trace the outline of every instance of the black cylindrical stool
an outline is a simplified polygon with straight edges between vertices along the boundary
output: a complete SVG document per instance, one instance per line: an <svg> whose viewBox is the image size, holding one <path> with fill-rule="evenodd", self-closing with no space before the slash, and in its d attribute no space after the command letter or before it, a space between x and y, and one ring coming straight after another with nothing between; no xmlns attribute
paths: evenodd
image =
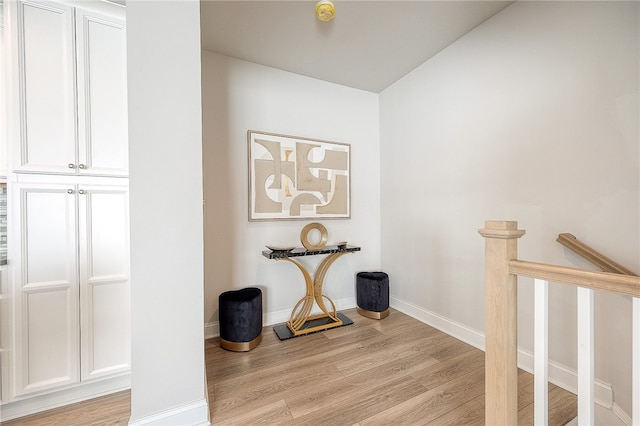
<svg viewBox="0 0 640 426"><path fill-rule="evenodd" d="M220 344L222 348L233 351L248 351L256 347L262 341L262 293L259 288L251 287L238 290L234 290L223 292L219 297L219 314Z"/></svg>
<svg viewBox="0 0 640 426"><path fill-rule="evenodd" d="M386 318L389 314L389 279L387 274L383 272L358 272L356 279L357 307L357 312L361 315L369 318L378 319Z"/></svg>

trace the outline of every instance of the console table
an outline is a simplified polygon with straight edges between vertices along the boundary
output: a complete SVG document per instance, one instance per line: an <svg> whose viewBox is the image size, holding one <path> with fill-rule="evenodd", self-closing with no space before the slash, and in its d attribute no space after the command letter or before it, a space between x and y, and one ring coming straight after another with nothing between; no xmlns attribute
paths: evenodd
<svg viewBox="0 0 640 426"><path fill-rule="evenodd" d="M339 317L334 302L328 297L322 293L322 289L324 278L331 265L340 257L349 253L360 251L360 247L345 245L343 246L327 246L318 250L308 250L304 248L295 248L291 250L263 250L262 255L270 259L289 261L298 267L304 277L306 285L306 294L294 307L290 319L286 324L293 337L344 325L343 319ZM312 278L307 268L294 258L304 256L323 255L327 255L318 266ZM319 314L311 315L314 301L323 312ZM324 298L331 304L331 310L327 309Z"/></svg>

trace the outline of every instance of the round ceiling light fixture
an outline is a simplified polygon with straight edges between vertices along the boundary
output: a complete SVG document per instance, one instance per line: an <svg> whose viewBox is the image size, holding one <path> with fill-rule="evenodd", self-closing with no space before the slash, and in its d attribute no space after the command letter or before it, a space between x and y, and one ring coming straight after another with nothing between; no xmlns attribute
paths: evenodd
<svg viewBox="0 0 640 426"><path fill-rule="evenodd" d="M321 0L316 4L315 9L316 16L319 21L327 22L334 18L335 14L335 8L332 2L328 0Z"/></svg>

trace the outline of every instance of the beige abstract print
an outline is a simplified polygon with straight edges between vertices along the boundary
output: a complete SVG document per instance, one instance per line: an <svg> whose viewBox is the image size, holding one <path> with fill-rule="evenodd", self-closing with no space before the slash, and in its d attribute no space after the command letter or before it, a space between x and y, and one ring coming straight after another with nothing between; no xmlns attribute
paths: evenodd
<svg viewBox="0 0 640 426"><path fill-rule="evenodd" d="M350 218L350 145L298 137L250 131L248 135L249 169L249 221L270 220L289 220Z"/></svg>

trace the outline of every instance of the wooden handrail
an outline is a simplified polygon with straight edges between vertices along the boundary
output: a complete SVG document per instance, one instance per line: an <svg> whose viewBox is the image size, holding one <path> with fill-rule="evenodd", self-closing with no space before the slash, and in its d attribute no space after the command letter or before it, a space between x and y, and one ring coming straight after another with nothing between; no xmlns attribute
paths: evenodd
<svg viewBox="0 0 640 426"><path fill-rule="evenodd" d="M509 263L509 272L515 275L524 276L583 287L598 290L607 291L634 297L640 297L640 277L616 273L591 271L575 268L518 260L511 260Z"/></svg>
<svg viewBox="0 0 640 426"><path fill-rule="evenodd" d="M608 272L626 275L637 276L634 273L585 244L581 242L573 235L569 233L560 233L556 241L568 248L592 263L603 271Z"/></svg>

